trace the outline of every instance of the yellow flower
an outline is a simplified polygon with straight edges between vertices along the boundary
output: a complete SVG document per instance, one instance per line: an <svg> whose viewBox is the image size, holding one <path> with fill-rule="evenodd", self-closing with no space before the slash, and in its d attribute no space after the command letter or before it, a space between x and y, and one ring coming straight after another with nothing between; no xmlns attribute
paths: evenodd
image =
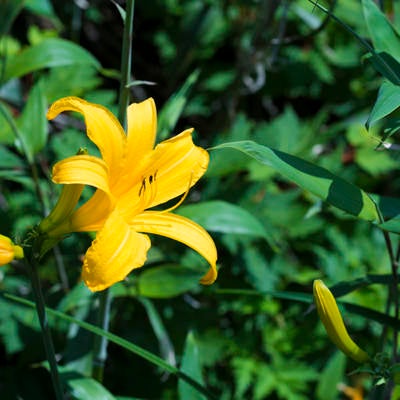
<svg viewBox="0 0 400 400"><path fill-rule="evenodd" d="M0 265L4 265L9 263L15 258L19 258L19 259L24 257L23 250L20 246L16 245L12 242L10 238L2 235L0 235Z"/></svg>
<svg viewBox="0 0 400 400"><path fill-rule="evenodd" d="M155 105L153 99L129 105L127 112L127 135L112 113L103 107L75 97L67 97L57 101L50 107L47 117L51 120L64 111L75 111L84 115L88 136L100 150L102 158L81 153L58 162L53 169L53 182L71 186L72 190L61 195L56 212L52 212L40 225L40 229L50 238L56 238L71 232L86 231L96 231L96 238L84 256L82 278L92 291L102 290L125 278L130 271L143 265L150 245L150 238L143 233L159 234L184 243L202 255L210 263L210 268L200 281L204 284L212 284L217 276L216 266L217 252L213 240L203 228L186 218L170 213L175 207L162 211L148 210L187 192L205 172L208 166L209 156L205 150L193 144L190 128L176 136L159 144L154 149L157 119ZM81 185L90 185L97 189L91 198L78 209L73 211L81 190Z"/></svg>
<svg viewBox="0 0 400 400"><path fill-rule="evenodd" d="M336 346L344 353L348 356L361 363L369 360L368 354L359 347L350 337L347 331L334 297L326 285L320 280L315 280L313 287L314 298L319 316L326 330L329 337Z"/></svg>

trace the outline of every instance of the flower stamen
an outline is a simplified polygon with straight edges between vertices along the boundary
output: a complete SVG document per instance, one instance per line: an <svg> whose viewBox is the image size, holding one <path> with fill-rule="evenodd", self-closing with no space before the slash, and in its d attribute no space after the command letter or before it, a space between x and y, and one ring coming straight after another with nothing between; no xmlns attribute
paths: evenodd
<svg viewBox="0 0 400 400"><path fill-rule="evenodd" d="M191 187L191 185L193 177L193 173L192 171L189 181L188 186L185 192L179 201L173 206L165 210L160 211L161 213L165 213L170 212L176 209L177 208L183 203L187 196Z"/></svg>
<svg viewBox="0 0 400 400"><path fill-rule="evenodd" d="M142 178L142 183L139 190L138 195L140 199L139 208L143 209L147 208L148 205L152 203L156 196L157 192L157 187L156 183L157 171L153 172L155 173L148 175L150 176Z"/></svg>

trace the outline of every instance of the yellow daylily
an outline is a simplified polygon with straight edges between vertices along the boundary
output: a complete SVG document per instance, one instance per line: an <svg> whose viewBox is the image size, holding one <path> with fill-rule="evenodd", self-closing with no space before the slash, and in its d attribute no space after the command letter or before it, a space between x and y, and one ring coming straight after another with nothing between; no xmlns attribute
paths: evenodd
<svg viewBox="0 0 400 400"><path fill-rule="evenodd" d="M326 285L320 280L315 280L313 286L314 298L319 316L326 330L329 337L336 346L345 354L355 360L361 363L369 360L368 354L359 347L350 337L345 326L341 315L334 297Z"/></svg>
<svg viewBox="0 0 400 400"><path fill-rule="evenodd" d="M0 266L5 265L9 263L16 258L20 259L24 257L23 249L19 246L14 244L10 238L6 236L0 234Z"/></svg>
<svg viewBox="0 0 400 400"><path fill-rule="evenodd" d="M188 219L169 212L176 207L162 211L148 210L187 192L206 171L210 157L205 150L194 145L192 138L192 129L188 129L176 136L159 144L154 148L157 120L155 104L151 98L139 103L130 104L127 111L127 135L113 114L103 107L72 96L56 101L50 108L46 117L51 120L64 111L76 111L84 116L88 136L99 148L102 158L81 153L58 162L53 169L53 182L71 186L70 191L63 191L55 211L41 223L40 230L50 238L57 238L71 232L88 231L98 232L84 258L82 277L91 291L102 290L125 278L130 271L143 265L150 245L150 239L145 233L162 235L184 243L202 255L210 263L210 268L200 281L204 284L212 284L217 276L216 266L217 252L213 240L203 228ZM87 202L74 211L82 186L89 185L98 189Z"/></svg>

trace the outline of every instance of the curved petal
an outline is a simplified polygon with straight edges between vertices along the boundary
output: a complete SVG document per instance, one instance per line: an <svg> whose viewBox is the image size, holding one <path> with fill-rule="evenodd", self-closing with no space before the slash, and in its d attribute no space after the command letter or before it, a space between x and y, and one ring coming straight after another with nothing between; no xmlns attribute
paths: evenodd
<svg viewBox="0 0 400 400"><path fill-rule="evenodd" d="M70 220L70 232L88 232L100 230L104 224L108 216L112 211L115 206L108 195L100 190L97 190L91 198L74 212Z"/></svg>
<svg viewBox="0 0 400 400"><path fill-rule="evenodd" d="M89 289L93 291L97 291L105 289L115 283L122 280L134 269L142 266L146 259L147 252L150 247L150 240L146 235L140 234L133 230L117 212L113 212L109 217L103 227L98 233L95 239L85 255L83 266L82 277Z"/></svg>
<svg viewBox="0 0 400 400"><path fill-rule="evenodd" d="M42 232L48 232L58 227L59 225L64 223L66 219L68 219L73 212L78 202L84 187L84 185L76 184L71 184L69 185L64 185L58 200L55 206L51 211L49 215L42 220L39 225L39 230Z"/></svg>
<svg viewBox="0 0 400 400"><path fill-rule="evenodd" d="M155 104L153 99L150 98L140 103L134 103L129 106L127 112L128 129L127 146L127 156L130 161L137 164L137 160L141 158L145 154L153 150L156 138L157 120L157 116Z"/></svg>
<svg viewBox="0 0 400 400"><path fill-rule="evenodd" d="M157 117L154 99L150 98L140 103L134 103L129 106L127 112L128 130L126 154L124 161L123 168L119 177L112 185L113 194L118 197L129 191L132 187L140 178L140 167L144 160L146 155L150 153L153 149L156 136L157 122Z"/></svg>
<svg viewBox="0 0 400 400"><path fill-rule="evenodd" d="M170 213L163 213L155 211L147 211L138 215L130 222L137 232L145 232L165 236L182 243L190 247L201 255L209 262L210 266L209 270L201 279L201 284L211 284L216 280L217 276L216 264L217 258L217 251L213 240L207 232L202 227L190 220L181 216Z"/></svg>
<svg viewBox="0 0 400 400"><path fill-rule="evenodd" d="M149 155L142 165L136 169L136 184L119 199L121 209L132 210L132 215L170 200L188 191L199 179L205 172L208 166L209 158L207 151L194 145L191 134L192 129L188 129L180 134L159 144ZM140 204L141 210L131 206L132 204Z"/></svg>
<svg viewBox="0 0 400 400"><path fill-rule="evenodd" d="M100 151L104 160L109 167L111 176L117 176L124 153L124 147L126 143L126 136L120 124L114 115L104 107L96 104L90 103L82 99L75 97L66 97L58 100L48 109L47 117L50 121L63 111L73 111L83 114L87 129L87 136L96 144Z"/></svg>
<svg viewBox="0 0 400 400"><path fill-rule="evenodd" d="M91 198L74 212L70 217L63 220L46 232L49 237L56 238L72 232L94 232L100 230L103 226L110 213L113 211L114 207L110 197L105 193L98 189Z"/></svg>
<svg viewBox="0 0 400 400"><path fill-rule="evenodd" d="M53 182L60 184L83 184L92 186L102 190L107 193L109 193L109 183L108 170L107 166L103 160L97 157L85 155L76 155L78 156L73 156L60 161L53 166L52 177Z"/></svg>

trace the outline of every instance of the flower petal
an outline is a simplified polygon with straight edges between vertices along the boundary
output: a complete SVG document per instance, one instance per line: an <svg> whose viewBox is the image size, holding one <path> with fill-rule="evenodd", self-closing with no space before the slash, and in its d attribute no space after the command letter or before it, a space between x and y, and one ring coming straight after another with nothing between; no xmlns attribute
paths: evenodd
<svg viewBox="0 0 400 400"><path fill-rule="evenodd" d="M165 236L182 243L190 247L201 255L209 262L210 266L208 271L200 281L204 284L211 284L216 280L217 276L216 264L217 258L217 251L213 240L207 232L202 227L190 220L184 217L170 213L165 213L154 211L147 211L138 215L130 222L137 232L145 232Z"/></svg>
<svg viewBox="0 0 400 400"><path fill-rule="evenodd" d="M92 232L100 230L104 224L108 216L114 208L114 204L109 196L101 190L97 190L90 199L75 211L70 217L65 219L50 231L46 233L51 237L59 237L72 232Z"/></svg>
<svg viewBox="0 0 400 400"><path fill-rule="evenodd" d="M58 200L56 204L48 216L41 221L39 225L39 230L42 232L48 232L58 227L59 225L64 223L66 219L68 219L73 212L78 202L84 187L84 185L76 184L69 185L64 185Z"/></svg>
<svg viewBox="0 0 400 400"><path fill-rule="evenodd" d="M103 227L97 234L96 238L87 252L84 259L82 277L89 289L93 291L97 291L105 289L115 283L122 280L134 269L142 266L146 259L147 252L150 247L150 241L148 237L133 230L117 212L112 212Z"/></svg>
<svg viewBox="0 0 400 400"><path fill-rule="evenodd" d="M103 160L97 157L85 155L76 155L60 161L54 165L52 177L53 182L61 184L80 184L92 186L102 190L107 193L109 193L109 183L108 170L107 166Z"/></svg>
<svg viewBox="0 0 400 400"><path fill-rule="evenodd" d="M162 142L151 152L143 163L135 168L133 163L131 168L136 172L136 184L132 186L119 200L122 209L128 210L132 210L132 215L170 200L184 193L197 182L207 169L209 158L207 151L194 145L191 134L192 129L188 129L180 134L168 140ZM138 205L142 208L138 210L131 205Z"/></svg>
<svg viewBox="0 0 400 400"><path fill-rule="evenodd" d="M127 112L128 127L127 146L124 161L123 168L117 180L113 185L113 192L117 198L131 190L134 184L143 178L140 173L141 166L145 159L147 154L151 153L153 149L156 136L157 118L154 99L150 98L140 103L134 103L129 106ZM137 194L139 189L135 189ZM129 198L129 203L133 200Z"/></svg>
<svg viewBox="0 0 400 400"><path fill-rule="evenodd" d="M155 104L153 99L150 98L140 103L134 103L129 106L127 112L128 129L127 146L127 158L135 162L145 154L153 150L155 142L157 125L157 116Z"/></svg>
<svg viewBox="0 0 400 400"><path fill-rule="evenodd" d="M100 151L104 160L109 167L111 176L118 176L118 174L124 153L124 147L126 143L126 136L120 124L114 115L104 107L96 104L90 103L82 99L75 97L66 97L58 100L48 109L47 117L50 121L63 111L74 111L80 113L84 116L87 129L87 136L96 144Z"/></svg>

